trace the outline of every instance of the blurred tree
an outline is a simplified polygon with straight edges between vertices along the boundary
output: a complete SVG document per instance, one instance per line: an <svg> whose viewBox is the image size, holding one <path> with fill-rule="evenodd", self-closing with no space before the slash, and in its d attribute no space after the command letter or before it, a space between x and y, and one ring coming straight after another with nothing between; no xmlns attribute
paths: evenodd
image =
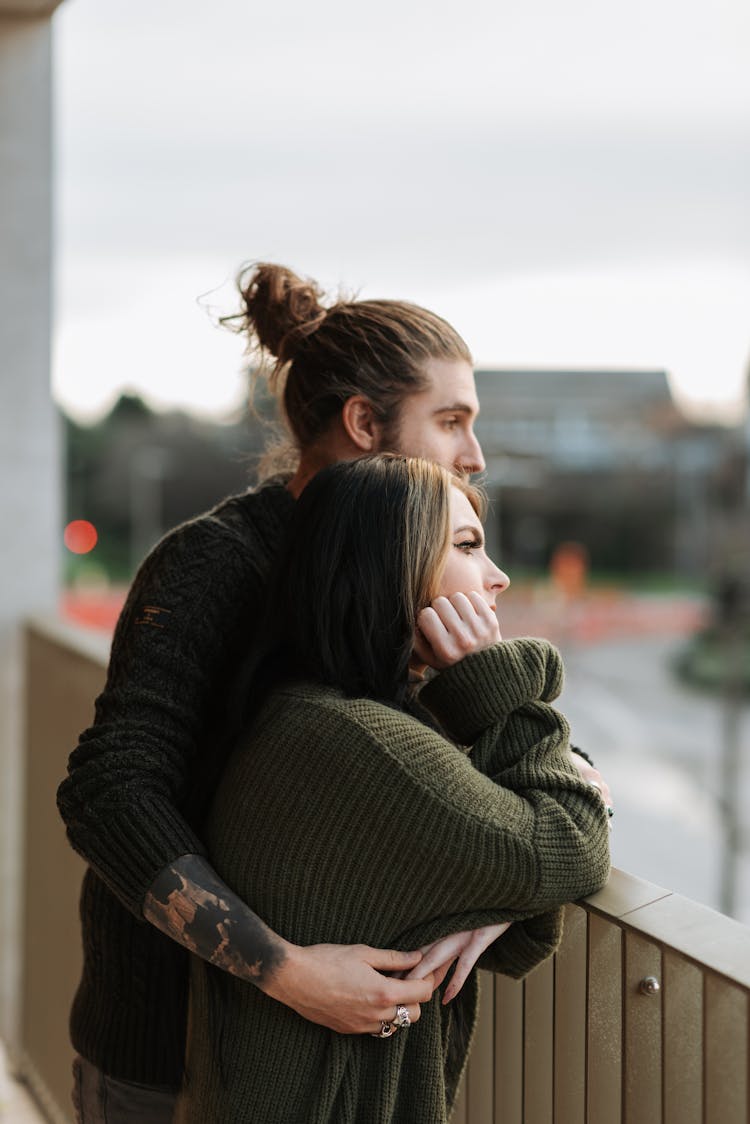
<svg viewBox="0 0 750 1124"><path fill-rule="evenodd" d="M179 412L155 413L136 395L122 395L108 415L94 425L82 425L69 418L63 417L66 449L66 520L87 519L96 527L100 539L94 552L84 558L68 557L68 578L73 578L96 565L113 581L126 581L143 555L167 529L213 506L224 496L247 488L254 480L254 466L266 440L263 421L249 415L219 425Z"/></svg>

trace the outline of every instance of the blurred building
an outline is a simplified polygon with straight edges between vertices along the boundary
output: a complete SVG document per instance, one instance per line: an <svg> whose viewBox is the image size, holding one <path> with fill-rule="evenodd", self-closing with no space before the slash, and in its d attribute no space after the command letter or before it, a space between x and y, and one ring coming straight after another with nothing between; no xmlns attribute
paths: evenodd
<svg viewBox="0 0 750 1124"><path fill-rule="evenodd" d="M487 484L492 503L487 526L490 549L517 575L546 570L558 545L571 541L582 545L592 569L610 577L673 573L689 579L712 580L718 543L726 543L726 513L734 511L743 476L741 431L689 422L675 406L664 371L478 371L477 376L481 413L476 429L487 458ZM255 464L270 434L260 419L246 416L217 425L179 412L155 414L139 399L124 394L107 417L90 427L66 419L67 479L66 519L90 519L100 534L93 558L67 558L67 579L90 574L92 562L116 582L126 581L148 549L170 527L212 506L223 496L252 484Z"/></svg>
<svg viewBox="0 0 750 1124"><path fill-rule="evenodd" d="M697 577L705 570L717 479L731 452L733 433L722 426L693 424L677 409L664 371L484 370L477 372L478 393L482 408L476 429L487 459L487 483L492 503L488 529L489 544L508 566L535 570L546 567L557 544L569 540L585 545L593 568L613 574L671 570Z"/></svg>

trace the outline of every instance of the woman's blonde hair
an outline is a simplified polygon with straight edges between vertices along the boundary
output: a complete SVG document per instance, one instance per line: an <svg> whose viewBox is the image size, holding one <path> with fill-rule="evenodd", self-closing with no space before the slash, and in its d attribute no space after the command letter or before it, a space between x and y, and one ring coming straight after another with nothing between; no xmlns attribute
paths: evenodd
<svg viewBox="0 0 750 1124"><path fill-rule="evenodd" d="M404 458L407 484L404 514L404 537L403 574L404 590L408 592L408 605L413 619L435 598L450 545L450 487L456 487L465 494L478 516L482 518L485 506L484 494L464 477L459 477L434 462L416 458Z"/></svg>

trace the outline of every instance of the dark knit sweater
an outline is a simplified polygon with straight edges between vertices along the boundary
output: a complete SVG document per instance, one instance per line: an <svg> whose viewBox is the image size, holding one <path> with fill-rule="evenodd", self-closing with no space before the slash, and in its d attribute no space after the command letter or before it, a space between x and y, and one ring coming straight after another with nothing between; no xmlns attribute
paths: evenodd
<svg viewBox="0 0 750 1124"><path fill-rule="evenodd" d="M598 792L583 782L568 760L568 724L548 703L560 692L562 669L558 653L542 640L506 641L445 671L426 686L420 698L459 744L474 743L470 756L413 716L371 700L346 698L334 690L313 685L289 685L272 693L227 767L207 824L206 838L215 868L240 895L248 895L267 923L290 940L304 944L328 941L411 948L458 930L509 920L515 922L484 956L484 966L515 976L523 975L552 952L559 937L559 905L600 888L609 870L607 818ZM422 1007L421 1021L389 1040L334 1034L194 957L186 1086L178 1119L195 1124L434 1124L447 1120L465 1055L451 1048L452 1018L436 996ZM470 1022L474 1020L476 989L470 986Z"/></svg>
<svg viewBox="0 0 750 1124"><path fill-rule="evenodd" d="M283 486L276 484L226 500L211 512L170 532L147 558L136 577L115 631L105 689L97 701L93 725L83 733L70 759L68 778L59 787L58 802L72 845L91 864L82 888L83 973L70 1018L73 1047L107 1074L120 1079L177 1088L181 1080L184 1056L188 953L141 918L143 900L156 875L168 864L186 853L206 854L198 826L202 809L198 799L211 775L224 721L228 683L262 613L270 568L280 550L295 502Z"/></svg>

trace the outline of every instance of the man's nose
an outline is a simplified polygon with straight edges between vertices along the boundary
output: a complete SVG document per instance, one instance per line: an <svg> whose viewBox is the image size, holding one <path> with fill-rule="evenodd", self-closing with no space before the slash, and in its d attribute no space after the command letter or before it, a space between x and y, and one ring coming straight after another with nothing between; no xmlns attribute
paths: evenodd
<svg viewBox="0 0 750 1124"><path fill-rule="evenodd" d="M470 473L477 473L483 471L486 466L480 444L472 430L467 436L466 446L462 449L458 464L462 471Z"/></svg>

